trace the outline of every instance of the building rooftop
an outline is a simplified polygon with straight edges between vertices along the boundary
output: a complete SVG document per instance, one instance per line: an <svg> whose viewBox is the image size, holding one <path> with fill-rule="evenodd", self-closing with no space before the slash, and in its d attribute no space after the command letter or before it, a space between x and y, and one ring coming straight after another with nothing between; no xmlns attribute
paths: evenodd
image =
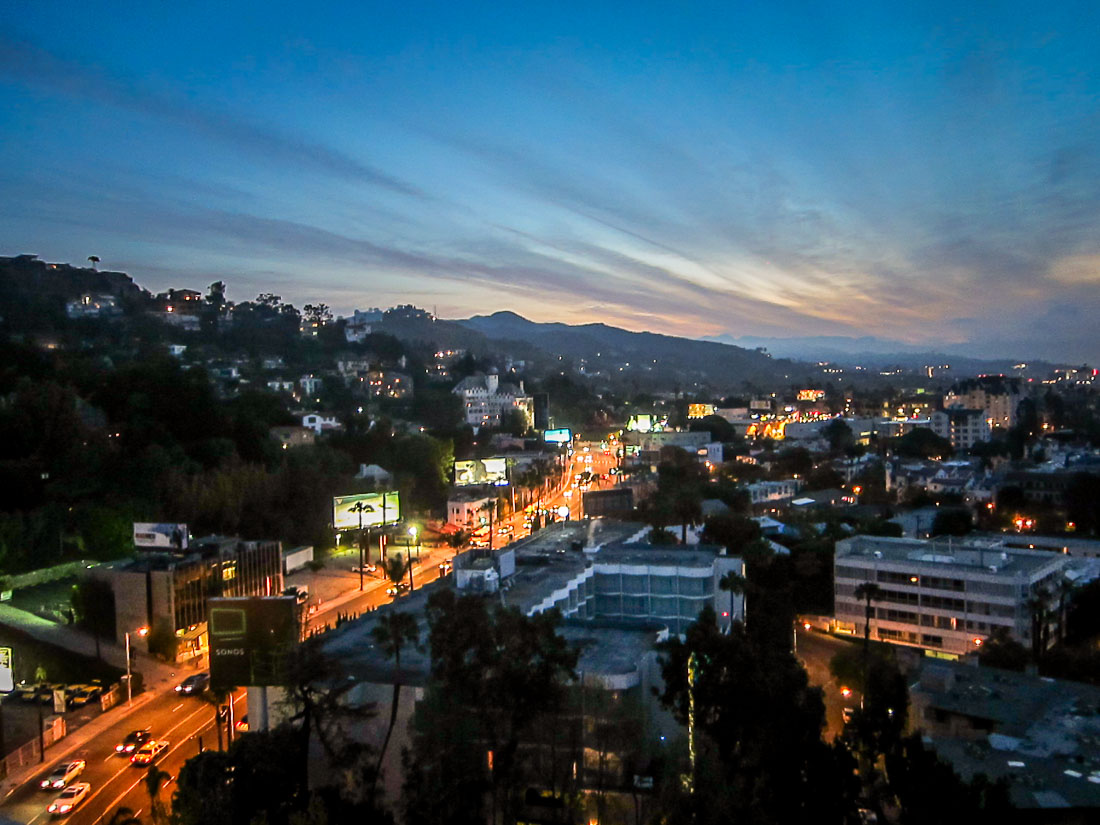
<svg viewBox="0 0 1100 825"><path fill-rule="evenodd" d="M1013 802L1020 807L1100 807L1100 687L989 668L939 661L925 663L918 682L912 688L914 695L935 712L965 716L993 729L986 740L979 740L932 736L932 743L939 754L948 759L967 779L981 772L992 778L1009 778Z"/></svg>
<svg viewBox="0 0 1100 825"><path fill-rule="evenodd" d="M1064 564L1061 555L1041 550L1010 548L989 540L947 538L931 540L912 539L858 535L837 543L836 561L845 558L874 558L889 562L919 563L933 565L962 573L986 572L1003 576L1032 575L1046 566L1056 567Z"/></svg>

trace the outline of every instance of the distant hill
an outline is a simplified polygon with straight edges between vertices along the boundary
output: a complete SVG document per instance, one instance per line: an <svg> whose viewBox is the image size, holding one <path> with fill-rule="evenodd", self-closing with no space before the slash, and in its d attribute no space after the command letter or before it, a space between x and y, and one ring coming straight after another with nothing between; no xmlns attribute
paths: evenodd
<svg viewBox="0 0 1100 825"><path fill-rule="evenodd" d="M814 336L783 338L719 335L701 339L752 348L763 347L774 356L813 361L828 361L845 366L860 365L870 368L897 367L919 369L926 365L950 364L953 371L970 374L1015 372L1014 365L1026 360L1030 369L1046 373L1056 365L1050 362L1019 357L997 358L976 357L970 344L956 345L937 350L893 340L874 337Z"/></svg>
<svg viewBox="0 0 1100 825"><path fill-rule="evenodd" d="M744 382L772 382L816 373L816 368L784 359L774 359L766 354L722 343L702 341L647 332L633 332L602 324L571 325L560 323L535 323L513 312L502 311L486 316L478 316L454 322L495 341L524 341L552 356L561 356L577 362L584 360L588 371L605 371L610 375L624 369L639 370L670 378L684 387L693 382L734 389Z"/></svg>

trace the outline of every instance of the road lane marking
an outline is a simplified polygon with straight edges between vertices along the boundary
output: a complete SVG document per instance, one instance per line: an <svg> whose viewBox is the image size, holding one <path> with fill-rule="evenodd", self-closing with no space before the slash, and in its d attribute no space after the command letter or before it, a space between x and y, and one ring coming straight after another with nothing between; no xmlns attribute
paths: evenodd
<svg viewBox="0 0 1100 825"><path fill-rule="evenodd" d="M132 764L128 760L119 771L102 783L101 787L97 790L86 800L85 805L89 804L101 793L106 789L108 785L128 770L132 768ZM177 728L187 722L198 714L206 712L209 709L204 707L197 710L177 723L164 734L165 737ZM99 822L102 816L94 822Z"/></svg>
<svg viewBox="0 0 1100 825"><path fill-rule="evenodd" d="M180 708L184 707L184 703L181 703L171 710L171 714L177 712Z"/></svg>

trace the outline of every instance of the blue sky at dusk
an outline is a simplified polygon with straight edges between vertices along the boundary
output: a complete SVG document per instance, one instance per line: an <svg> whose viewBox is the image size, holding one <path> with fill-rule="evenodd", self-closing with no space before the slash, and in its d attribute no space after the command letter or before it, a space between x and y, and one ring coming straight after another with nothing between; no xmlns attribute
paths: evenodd
<svg viewBox="0 0 1100 825"><path fill-rule="evenodd" d="M325 301L338 311L413 302L451 318L508 309L539 321L591 322L683 335L872 335L936 347L976 342L975 354L1100 361L1100 17L1095 3L692 3L682 4L160 3L36 2L0 6L0 252L79 262L94 254L154 290L225 280L235 301L273 290L294 303Z"/></svg>

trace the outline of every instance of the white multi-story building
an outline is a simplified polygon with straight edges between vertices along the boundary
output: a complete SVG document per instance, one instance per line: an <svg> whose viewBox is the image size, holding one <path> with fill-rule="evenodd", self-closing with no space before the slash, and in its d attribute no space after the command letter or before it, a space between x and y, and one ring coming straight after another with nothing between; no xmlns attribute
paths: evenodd
<svg viewBox="0 0 1100 825"><path fill-rule="evenodd" d="M802 485L802 480L794 478L776 481L762 481L747 485L745 489L749 494L752 505L790 501L798 493Z"/></svg>
<svg viewBox="0 0 1100 825"><path fill-rule="evenodd" d="M462 398L464 405L464 414L466 423L475 427L495 427L500 425L504 414L512 410L517 410L523 415L528 428L533 425L533 400L531 396L526 395L521 381L518 387L507 383L500 383L498 374L483 375L479 374L464 379L455 386L453 392Z"/></svg>
<svg viewBox="0 0 1100 825"><path fill-rule="evenodd" d="M977 443L990 440L991 436L991 427L984 411L979 409L950 408L932 413L930 419L931 429L940 437L949 441L956 450L968 450Z"/></svg>
<svg viewBox="0 0 1100 825"><path fill-rule="evenodd" d="M866 619L867 600L856 597L856 590L864 583L874 583L880 590L871 603L870 638L957 655L973 652L995 629L1004 628L1016 639L1030 648L1038 601L1043 604L1042 621L1047 641L1054 641L1058 617L1057 589L1070 563L1068 555L1041 550L1011 548L988 539L971 541L888 538L859 535L837 542L834 567L836 629L862 636Z"/></svg>

